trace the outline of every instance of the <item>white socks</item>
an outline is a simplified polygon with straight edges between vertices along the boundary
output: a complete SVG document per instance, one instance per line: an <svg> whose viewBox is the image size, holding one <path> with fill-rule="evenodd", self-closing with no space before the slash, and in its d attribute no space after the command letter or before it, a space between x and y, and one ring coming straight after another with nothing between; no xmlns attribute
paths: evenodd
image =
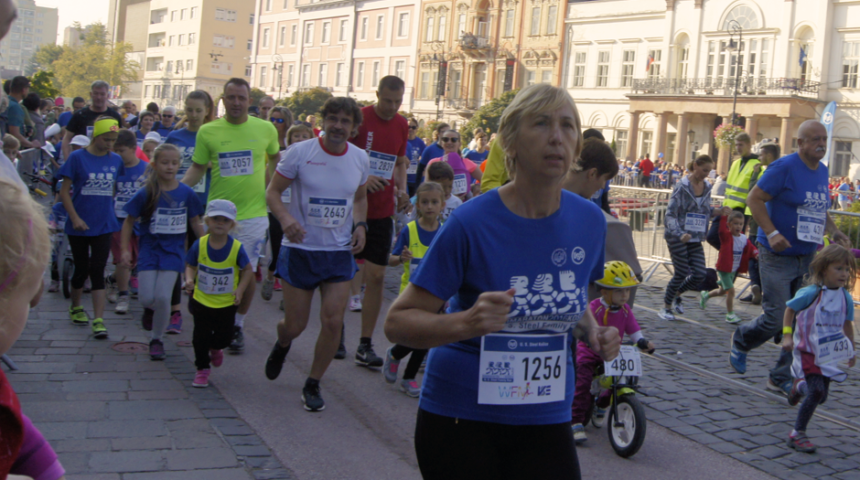
<svg viewBox="0 0 860 480"><path fill-rule="evenodd" d="M243 328L244 323L244 319L246 315L247 314L239 314L238 312L235 316L235 321L234 325Z"/></svg>

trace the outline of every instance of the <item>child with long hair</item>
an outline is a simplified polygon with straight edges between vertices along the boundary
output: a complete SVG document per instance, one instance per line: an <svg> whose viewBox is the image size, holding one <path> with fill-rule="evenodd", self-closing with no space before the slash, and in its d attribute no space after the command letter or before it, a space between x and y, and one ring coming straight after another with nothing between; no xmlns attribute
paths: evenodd
<svg viewBox="0 0 860 480"><path fill-rule="evenodd" d="M239 304L247 286L255 277L247 254L241 243L229 234L236 226L237 207L229 200L217 199L209 204L205 218L209 233L195 241L186 255L185 289L190 294L189 309L194 317L193 342L197 372L192 383L192 387L203 388L209 385L210 366L220 367L224 359L223 349L229 346L233 337L235 317Z"/></svg>
<svg viewBox="0 0 860 480"><path fill-rule="evenodd" d="M389 266L403 265L400 290L401 294L409 283L411 275L419 265L440 227L440 216L445 206L445 193L442 186L437 183L428 181L421 184L416 190L416 202L417 220L410 222L400 233L389 259ZM409 360L400 385L400 390L410 397L417 398L420 394L420 388L415 379L423 360L427 353L427 349L415 349L398 344L389 348L386 353L382 371L386 382L391 384L396 383L400 361L411 353Z"/></svg>
<svg viewBox="0 0 860 480"><path fill-rule="evenodd" d="M132 259L130 244L135 222L140 219L138 269L139 299L142 306L153 310L152 324L143 324L143 329L152 331L149 353L152 360L161 360L165 356L162 338L168 322L174 285L180 272L185 268L185 240L188 224L194 229L198 236L202 236L203 231L199 216L203 214L203 208L198 197L192 188L179 182L176 177L181 161L180 151L175 145L163 144L156 148L148 169L145 184L124 207L128 215L122 227L122 263L129 266Z"/></svg>
<svg viewBox="0 0 860 480"><path fill-rule="evenodd" d="M857 269L852 253L839 245L831 244L819 252L811 263L807 286L799 290L791 301L787 302L784 316L782 348L793 353L791 372L794 380L788 399L790 405L797 405L802 397L806 396L798 412L794 429L789 436L788 447L800 452L813 453L817 449L806 436L806 428L818 405L824 402L827 397L831 380L841 383L847 378L847 374L839 369L838 362L846 361L849 368L854 367L856 359L853 347L854 335L853 323L854 317L853 301L850 292Z"/></svg>

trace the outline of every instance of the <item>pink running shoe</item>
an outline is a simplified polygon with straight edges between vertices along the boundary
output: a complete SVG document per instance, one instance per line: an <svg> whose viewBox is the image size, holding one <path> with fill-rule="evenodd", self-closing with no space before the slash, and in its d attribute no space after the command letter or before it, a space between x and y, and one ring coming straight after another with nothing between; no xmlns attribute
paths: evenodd
<svg viewBox="0 0 860 480"><path fill-rule="evenodd" d="M224 355L223 350L210 349L209 353L211 365L216 368L221 366L223 362Z"/></svg>
<svg viewBox="0 0 860 480"><path fill-rule="evenodd" d="M204 388L208 387L209 383L210 369L203 369L197 371L194 379L191 385L196 388Z"/></svg>
<svg viewBox="0 0 860 480"><path fill-rule="evenodd" d="M166 333L171 334L180 334L182 325L182 316L180 311L175 311L171 316L169 325L166 330Z"/></svg>

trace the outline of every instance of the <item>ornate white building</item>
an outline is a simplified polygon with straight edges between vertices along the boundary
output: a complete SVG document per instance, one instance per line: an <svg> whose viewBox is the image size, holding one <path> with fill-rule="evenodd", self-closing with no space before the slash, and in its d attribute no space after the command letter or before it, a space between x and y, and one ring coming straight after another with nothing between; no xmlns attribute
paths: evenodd
<svg viewBox="0 0 860 480"><path fill-rule="evenodd" d="M860 95L858 73L860 58L860 2L851 0L594 0L569 2L565 23L564 62L561 83L576 99L584 127L600 128L609 142L614 140L618 156L633 160L648 153L655 159L660 154L676 163L686 163L695 153L707 153L719 160L718 169L727 171L729 152L714 147L713 131L720 123L730 123L733 109L754 142L763 138L778 138L784 154L796 148L796 129L804 119L819 118L828 101L839 102L832 137L830 166L832 174L847 175L850 164L859 162L856 152L860 151Z"/></svg>

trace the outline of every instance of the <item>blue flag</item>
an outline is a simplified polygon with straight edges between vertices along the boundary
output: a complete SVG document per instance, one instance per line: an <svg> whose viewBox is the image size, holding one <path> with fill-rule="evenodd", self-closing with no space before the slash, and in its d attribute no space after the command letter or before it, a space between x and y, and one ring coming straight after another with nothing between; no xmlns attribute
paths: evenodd
<svg viewBox="0 0 860 480"><path fill-rule="evenodd" d="M831 151L833 125L835 120L837 104L834 100L827 105L822 114L820 121L825 126L827 135L827 151L821 162L828 166L828 164Z"/></svg>
<svg viewBox="0 0 860 480"><path fill-rule="evenodd" d="M803 67L804 62L807 60L807 54L805 48L801 47L800 49L799 62L799 67Z"/></svg>

